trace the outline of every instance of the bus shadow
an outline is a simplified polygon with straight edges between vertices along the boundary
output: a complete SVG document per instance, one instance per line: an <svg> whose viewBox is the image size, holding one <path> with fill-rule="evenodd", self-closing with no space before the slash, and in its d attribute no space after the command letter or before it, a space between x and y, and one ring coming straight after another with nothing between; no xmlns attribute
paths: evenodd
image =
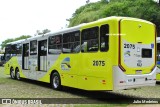
<svg viewBox="0 0 160 107"><path fill-rule="evenodd" d="M118 103L116 104L123 103L121 104L126 103L124 104L129 103L133 103L134 99L140 99L137 97L133 96L125 95L118 93L117 93L113 91L89 91L78 89L67 87L63 87L62 91L65 92L76 95L85 97L92 103L115 103L113 104Z"/></svg>
<svg viewBox="0 0 160 107"><path fill-rule="evenodd" d="M156 85L160 85L160 80L158 81L156 81Z"/></svg>
<svg viewBox="0 0 160 107"><path fill-rule="evenodd" d="M91 103L96 104L100 103L98 104L114 103L115 105L115 103L119 104L120 103L124 104L129 103L133 103L134 99L139 99L138 97L126 95L123 95L119 93L115 93L114 91L88 91L74 88L66 87L64 87L64 85L60 91L61 92L63 92L79 96L80 98L76 99L78 100L77 103L83 103L81 104L85 103L89 104ZM51 88L51 87L49 83L46 83L33 80L27 79L21 79L21 82L23 82L27 83L32 84L46 88L52 89ZM73 98L68 98L67 99L68 102L68 99L70 99L70 103L75 103L75 97L73 101ZM65 103L65 99L63 99L64 101Z"/></svg>

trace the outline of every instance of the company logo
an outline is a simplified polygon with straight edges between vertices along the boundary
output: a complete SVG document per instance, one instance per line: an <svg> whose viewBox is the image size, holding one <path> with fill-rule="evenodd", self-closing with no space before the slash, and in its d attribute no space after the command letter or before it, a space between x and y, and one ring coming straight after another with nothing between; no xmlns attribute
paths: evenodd
<svg viewBox="0 0 160 107"><path fill-rule="evenodd" d="M130 55L130 51L129 50L125 52L124 55L126 57L132 56Z"/></svg>
<svg viewBox="0 0 160 107"><path fill-rule="evenodd" d="M71 66L70 65L70 58L68 57L64 59L61 64L61 69L64 70L70 70Z"/></svg>
<svg viewBox="0 0 160 107"><path fill-rule="evenodd" d="M11 104L11 99L2 99L2 104Z"/></svg>

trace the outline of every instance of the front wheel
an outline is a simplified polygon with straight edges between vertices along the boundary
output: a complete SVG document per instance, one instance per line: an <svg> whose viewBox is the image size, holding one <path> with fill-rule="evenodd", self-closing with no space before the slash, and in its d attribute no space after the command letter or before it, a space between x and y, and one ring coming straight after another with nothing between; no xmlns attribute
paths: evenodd
<svg viewBox="0 0 160 107"><path fill-rule="evenodd" d="M61 88L61 82L60 77L58 73L59 72L54 72L51 77L51 84L53 89L60 90Z"/></svg>

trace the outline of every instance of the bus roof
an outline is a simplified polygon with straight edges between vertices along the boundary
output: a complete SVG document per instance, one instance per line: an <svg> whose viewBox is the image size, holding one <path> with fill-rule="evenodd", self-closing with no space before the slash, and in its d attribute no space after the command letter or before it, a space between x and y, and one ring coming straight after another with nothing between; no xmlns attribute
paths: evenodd
<svg viewBox="0 0 160 107"><path fill-rule="evenodd" d="M22 39L20 40L19 40L7 43L7 45L12 44L16 44L21 43L27 39Z"/></svg>
<svg viewBox="0 0 160 107"><path fill-rule="evenodd" d="M105 18L103 18L96 21L91 22L87 23L83 23L79 25L73 27L62 29L58 31L54 32L50 32L46 34L42 35L33 36L29 38L25 39L12 42L6 44L14 44L21 43L25 41L27 42L30 41L38 39L36 38L45 37L52 36L60 34L68 33L69 32L78 30L82 27L84 26L88 26L89 24L93 24L101 22L108 20L112 20L119 21L121 19L128 19L142 21L150 24L154 24L150 22L142 19L127 17L113 16Z"/></svg>

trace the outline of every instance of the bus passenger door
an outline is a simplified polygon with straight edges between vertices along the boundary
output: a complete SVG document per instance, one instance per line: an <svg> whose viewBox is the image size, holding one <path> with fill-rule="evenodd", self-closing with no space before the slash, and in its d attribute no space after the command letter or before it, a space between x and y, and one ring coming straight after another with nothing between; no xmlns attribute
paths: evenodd
<svg viewBox="0 0 160 107"><path fill-rule="evenodd" d="M29 67L28 67L29 53L29 43L25 43L27 44L23 44L23 49L22 60L22 64L23 74L26 76L24 77L28 77L28 73Z"/></svg>
<svg viewBox="0 0 160 107"><path fill-rule="evenodd" d="M38 73L37 78L39 79L45 75L47 71L47 40L41 40L43 41L39 41L38 44Z"/></svg>
<svg viewBox="0 0 160 107"><path fill-rule="evenodd" d="M22 62L23 60L22 67L24 70L28 70L28 65L29 51L29 43L25 44L23 44L23 57Z"/></svg>
<svg viewBox="0 0 160 107"><path fill-rule="evenodd" d="M37 73L36 69L37 65L37 55L38 57L37 52L37 40L34 40L30 41L30 50L29 63L29 79L36 80L37 80L37 76L36 71Z"/></svg>

